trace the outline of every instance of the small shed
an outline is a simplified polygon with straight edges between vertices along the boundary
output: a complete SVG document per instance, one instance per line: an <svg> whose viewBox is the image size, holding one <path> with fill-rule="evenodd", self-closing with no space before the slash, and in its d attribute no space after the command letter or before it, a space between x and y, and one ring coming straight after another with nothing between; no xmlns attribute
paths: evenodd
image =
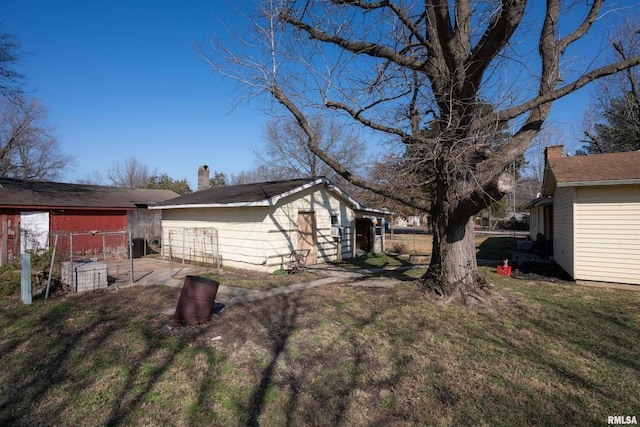
<svg viewBox="0 0 640 427"><path fill-rule="evenodd" d="M85 237L74 240L73 252L81 257L87 255L94 249L102 250L104 245L115 246L108 249L127 253L126 242L122 239L111 239L99 242L93 242L90 233L96 231L118 233L131 232L134 240L142 238L145 242L155 237L159 239L161 235L161 220L158 211L148 211L148 206L178 196L175 192L168 190L132 189L92 185L23 180L7 178L0 178L0 265L16 261L24 250L38 250L47 248L51 244L55 233L85 233Z"/></svg>
<svg viewBox="0 0 640 427"><path fill-rule="evenodd" d="M533 240L540 234L551 243L548 251L555 261L577 281L607 282L640 285L640 152L630 152L570 157L563 156L563 146L553 146L546 149L546 166L541 197L530 205L532 223L531 236Z"/></svg>
<svg viewBox="0 0 640 427"><path fill-rule="evenodd" d="M320 177L287 180L210 188L167 201L149 209L162 211L163 245L162 251L164 255L195 262L218 263L228 266L270 272L283 268L292 251L305 251L307 255L305 262L309 265L350 258L362 251L384 252L384 223L390 211L365 208L326 178Z"/></svg>

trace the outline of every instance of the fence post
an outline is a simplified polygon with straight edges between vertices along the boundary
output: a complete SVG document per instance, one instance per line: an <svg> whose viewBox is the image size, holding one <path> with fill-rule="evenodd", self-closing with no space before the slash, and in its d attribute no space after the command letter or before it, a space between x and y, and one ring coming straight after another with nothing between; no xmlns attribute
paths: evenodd
<svg viewBox="0 0 640 427"><path fill-rule="evenodd" d="M58 239L59 235L56 233L54 242L54 246L51 260L50 267L48 275L47 284L45 295L45 299L48 299L51 281L51 277L52 277L55 258L55 256L57 249Z"/></svg>
<svg viewBox="0 0 640 427"><path fill-rule="evenodd" d="M77 286L76 288L77 283L74 265L73 248L73 235L72 231L69 235L70 249L70 268L71 284L71 288L73 292L77 292Z"/></svg>
<svg viewBox="0 0 640 427"><path fill-rule="evenodd" d="M134 282L134 272L133 251L133 246L132 235L130 231L128 234L129 249L130 267L130 280L132 285Z"/></svg>
<svg viewBox="0 0 640 427"><path fill-rule="evenodd" d="M21 292L22 300L24 304L32 304L32 295L31 272L31 258L29 253L22 253L21 258L22 265L21 276Z"/></svg>

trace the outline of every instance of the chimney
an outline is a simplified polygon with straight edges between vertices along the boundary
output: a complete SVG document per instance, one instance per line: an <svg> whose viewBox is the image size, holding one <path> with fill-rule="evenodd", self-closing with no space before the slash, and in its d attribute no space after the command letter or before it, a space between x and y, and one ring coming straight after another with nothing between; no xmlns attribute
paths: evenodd
<svg viewBox="0 0 640 427"><path fill-rule="evenodd" d="M551 159L559 158L563 158L564 156L564 146L562 145L557 145L555 146L549 146L545 148L545 160L547 161Z"/></svg>
<svg viewBox="0 0 640 427"><path fill-rule="evenodd" d="M199 191L207 189L210 187L209 168L207 165L201 165L198 169L198 185L197 190Z"/></svg>

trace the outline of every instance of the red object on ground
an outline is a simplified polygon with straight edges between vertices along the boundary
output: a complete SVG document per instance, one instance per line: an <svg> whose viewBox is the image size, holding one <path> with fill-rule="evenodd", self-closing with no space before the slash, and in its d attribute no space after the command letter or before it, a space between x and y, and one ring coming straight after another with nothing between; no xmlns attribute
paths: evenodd
<svg viewBox="0 0 640 427"><path fill-rule="evenodd" d="M509 276L511 275L512 267L510 266L497 266L497 273L498 275Z"/></svg>

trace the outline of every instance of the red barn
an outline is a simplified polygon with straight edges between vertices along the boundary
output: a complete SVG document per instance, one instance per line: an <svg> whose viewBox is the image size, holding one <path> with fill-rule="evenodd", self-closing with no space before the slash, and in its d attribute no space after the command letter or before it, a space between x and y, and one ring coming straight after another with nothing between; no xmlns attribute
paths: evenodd
<svg viewBox="0 0 640 427"><path fill-rule="evenodd" d="M92 185L29 181L7 178L0 178L0 265L16 261L22 251L44 249L53 243L54 235L76 234L72 244L72 250L74 254L84 255L107 248L111 250L125 250L123 236L130 231L132 238L146 242L161 235L161 219L157 211L148 211L148 206L177 197L179 195L169 190L130 189Z"/></svg>

